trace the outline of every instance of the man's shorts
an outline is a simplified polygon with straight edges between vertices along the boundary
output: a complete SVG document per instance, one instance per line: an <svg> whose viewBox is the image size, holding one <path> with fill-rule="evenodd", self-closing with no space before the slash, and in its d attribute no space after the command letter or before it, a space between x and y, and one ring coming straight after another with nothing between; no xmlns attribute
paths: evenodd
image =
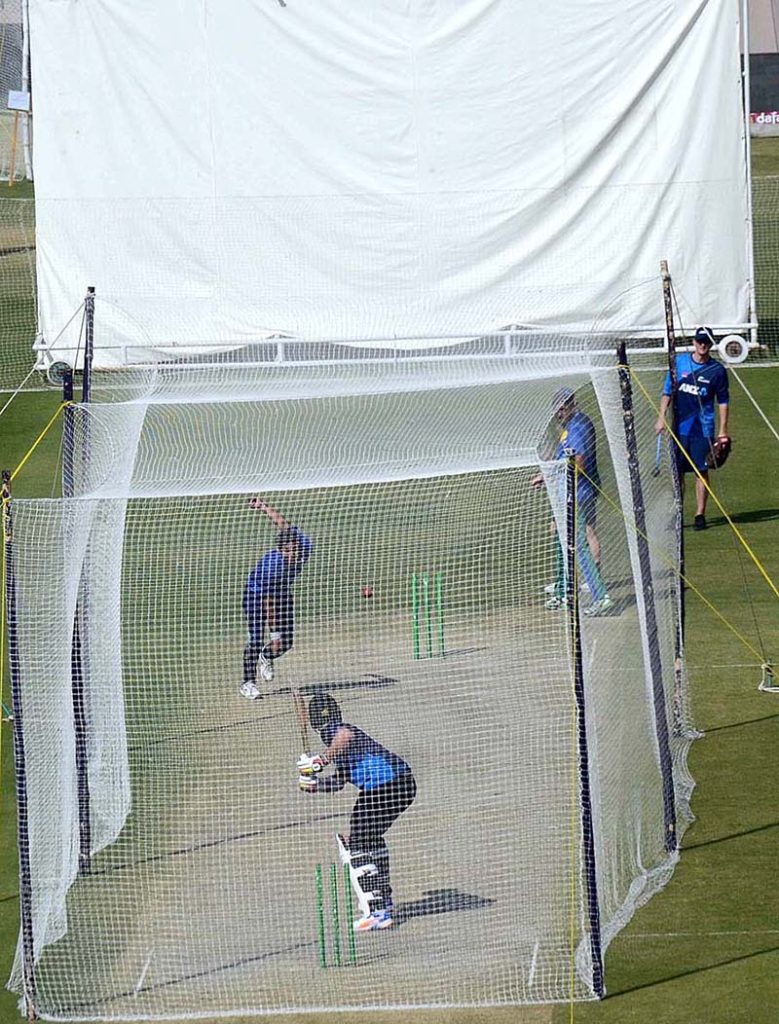
<svg viewBox="0 0 779 1024"><path fill-rule="evenodd" d="M706 460L709 453L713 439L705 437L699 433L688 435L679 435L679 441L682 447L692 461L699 472L704 473L708 471ZM693 469L688 459L681 450L677 450L677 461L680 473L692 473Z"/></svg>

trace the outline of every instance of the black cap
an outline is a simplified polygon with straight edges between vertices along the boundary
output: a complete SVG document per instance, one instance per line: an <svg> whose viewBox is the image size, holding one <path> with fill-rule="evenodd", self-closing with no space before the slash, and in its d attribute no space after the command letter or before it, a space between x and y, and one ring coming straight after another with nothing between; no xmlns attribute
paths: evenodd
<svg viewBox="0 0 779 1024"><path fill-rule="evenodd" d="M716 342L713 333L709 327L701 326L696 331L694 336L696 341L702 342L713 346Z"/></svg>

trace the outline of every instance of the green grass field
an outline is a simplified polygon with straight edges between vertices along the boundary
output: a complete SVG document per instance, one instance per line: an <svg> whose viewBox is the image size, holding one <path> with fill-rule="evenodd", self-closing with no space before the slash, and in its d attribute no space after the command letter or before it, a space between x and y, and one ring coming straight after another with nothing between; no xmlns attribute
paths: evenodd
<svg viewBox="0 0 779 1024"><path fill-rule="evenodd" d="M692 748L691 769L698 785L692 803L697 820L685 836L680 864L668 888L641 910L610 947L606 962L607 999L598 1004L519 1009L366 1015L375 1024L413 1019L414 1024L528 1024L576 1022L583 1024L768 1024L776 1019L776 977L779 970L779 901L772 874L779 834L772 760L779 742L779 696L756 691L760 676L756 657L692 592L688 592L687 657L696 726L707 735ZM736 381L732 381L732 430L735 448L732 459L716 480L716 493L773 581L779 580L779 448ZM702 534L686 533L689 580L750 644L779 660L779 603L715 507L709 507L710 530ZM2 853L0 857L0 977L8 976L18 925L11 732L4 722L2 737ZM58 405L54 395L20 395L0 423L0 465L14 468ZM57 423L15 483L16 496L51 495L58 490L59 427ZM779 367L740 370L741 378L776 426ZM779 140L756 140L755 169L767 174L779 171ZM365 1013L281 1018L312 1024L365 1022ZM19 1020L14 995L0 993L0 1022Z"/></svg>

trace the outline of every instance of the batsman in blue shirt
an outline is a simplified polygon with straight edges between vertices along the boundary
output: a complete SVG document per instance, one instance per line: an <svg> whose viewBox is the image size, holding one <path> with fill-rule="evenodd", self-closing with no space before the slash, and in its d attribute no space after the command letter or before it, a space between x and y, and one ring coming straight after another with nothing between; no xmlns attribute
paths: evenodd
<svg viewBox="0 0 779 1024"><path fill-rule="evenodd" d="M698 470L696 476L696 511L693 528L700 531L706 528L705 512L708 494L708 463L715 441L715 398L718 406L719 428L718 440L728 439L729 389L727 372L724 366L710 357L710 352L715 340L710 327L699 327L695 333L692 353L679 353L676 357L676 390L673 394L670 370L666 376L656 428L658 435L666 429L666 413L675 398L675 433L681 449L677 451L677 464L681 475Z"/></svg>
<svg viewBox="0 0 779 1024"><path fill-rule="evenodd" d="M290 524L284 517L261 498L252 499L251 506L265 514L278 529L275 548L265 553L249 575L243 594L243 609L247 619L249 638L244 650L241 695L253 700L263 697L256 683L256 671L259 664L261 678L268 683L274 679L273 662L292 647L294 640L294 598L292 587L311 555L312 541L298 527ZM268 643L264 638L268 631Z"/></svg>
<svg viewBox="0 0 779 1024"><path fill-rule="evenodd" d="M318 732L325 747L323 754L313 757L303 753L297 763L300 790L310 793L338 792L349 782L360 791L351 813L349 837L336 836L341 860L348 865L351 881L362 916L352 924L356 932L382 930L393 925L393 909L389 852L384 836L393 823L412 803L416 794L416 783L410 767L400 756L386 748L358 727L344 722L339 705L329 693L318 692L311 699L307 712L311 728ZM320 775L326 765L333 765L335 773L325 776Z"/></svg>

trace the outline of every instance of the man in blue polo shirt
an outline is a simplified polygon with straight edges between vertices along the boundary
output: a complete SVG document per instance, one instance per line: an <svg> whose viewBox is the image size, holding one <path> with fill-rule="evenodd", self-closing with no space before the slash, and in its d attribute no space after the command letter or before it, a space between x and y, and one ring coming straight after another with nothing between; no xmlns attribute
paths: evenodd
<svg viewBox="0 0 779 1024"><path fill-rule="evenodd" d="M259 664L261 678L268 683L274 679L273 662L292 647L294 640L294 600L292 586L310 557L313 542L296 526L289 524L285 518L258 496L252 500L251 506L265 514L279 531L274 549L264 554L248 577L243 596L243 609L247 619L249 639L244 650L241 695L252 700L261 698L262 694L256 684L256 671ZM266 628L269 633L269 642L265 642Z"/></svg>
<svg viewBox="0 0 779 1024"><path fill-rule="evenodd" d="M707 457L712 449L715 436L715 397L718 406L719 436L726 437L728 428L729 398L728 376L725 367L709 356L715 338L709 327L699 327L695 334L692 353L679 353L676 357L676 392L674 397L672 390L670 370L666 376L656 428L658 435L666 429L666 413L675 397L675 422L674 431L681 447L677 452L677 462L680 474L697 471L696 478L696 511L693 529L702 530L706 528L705 512L708 494L708 474Z"/></svg>

